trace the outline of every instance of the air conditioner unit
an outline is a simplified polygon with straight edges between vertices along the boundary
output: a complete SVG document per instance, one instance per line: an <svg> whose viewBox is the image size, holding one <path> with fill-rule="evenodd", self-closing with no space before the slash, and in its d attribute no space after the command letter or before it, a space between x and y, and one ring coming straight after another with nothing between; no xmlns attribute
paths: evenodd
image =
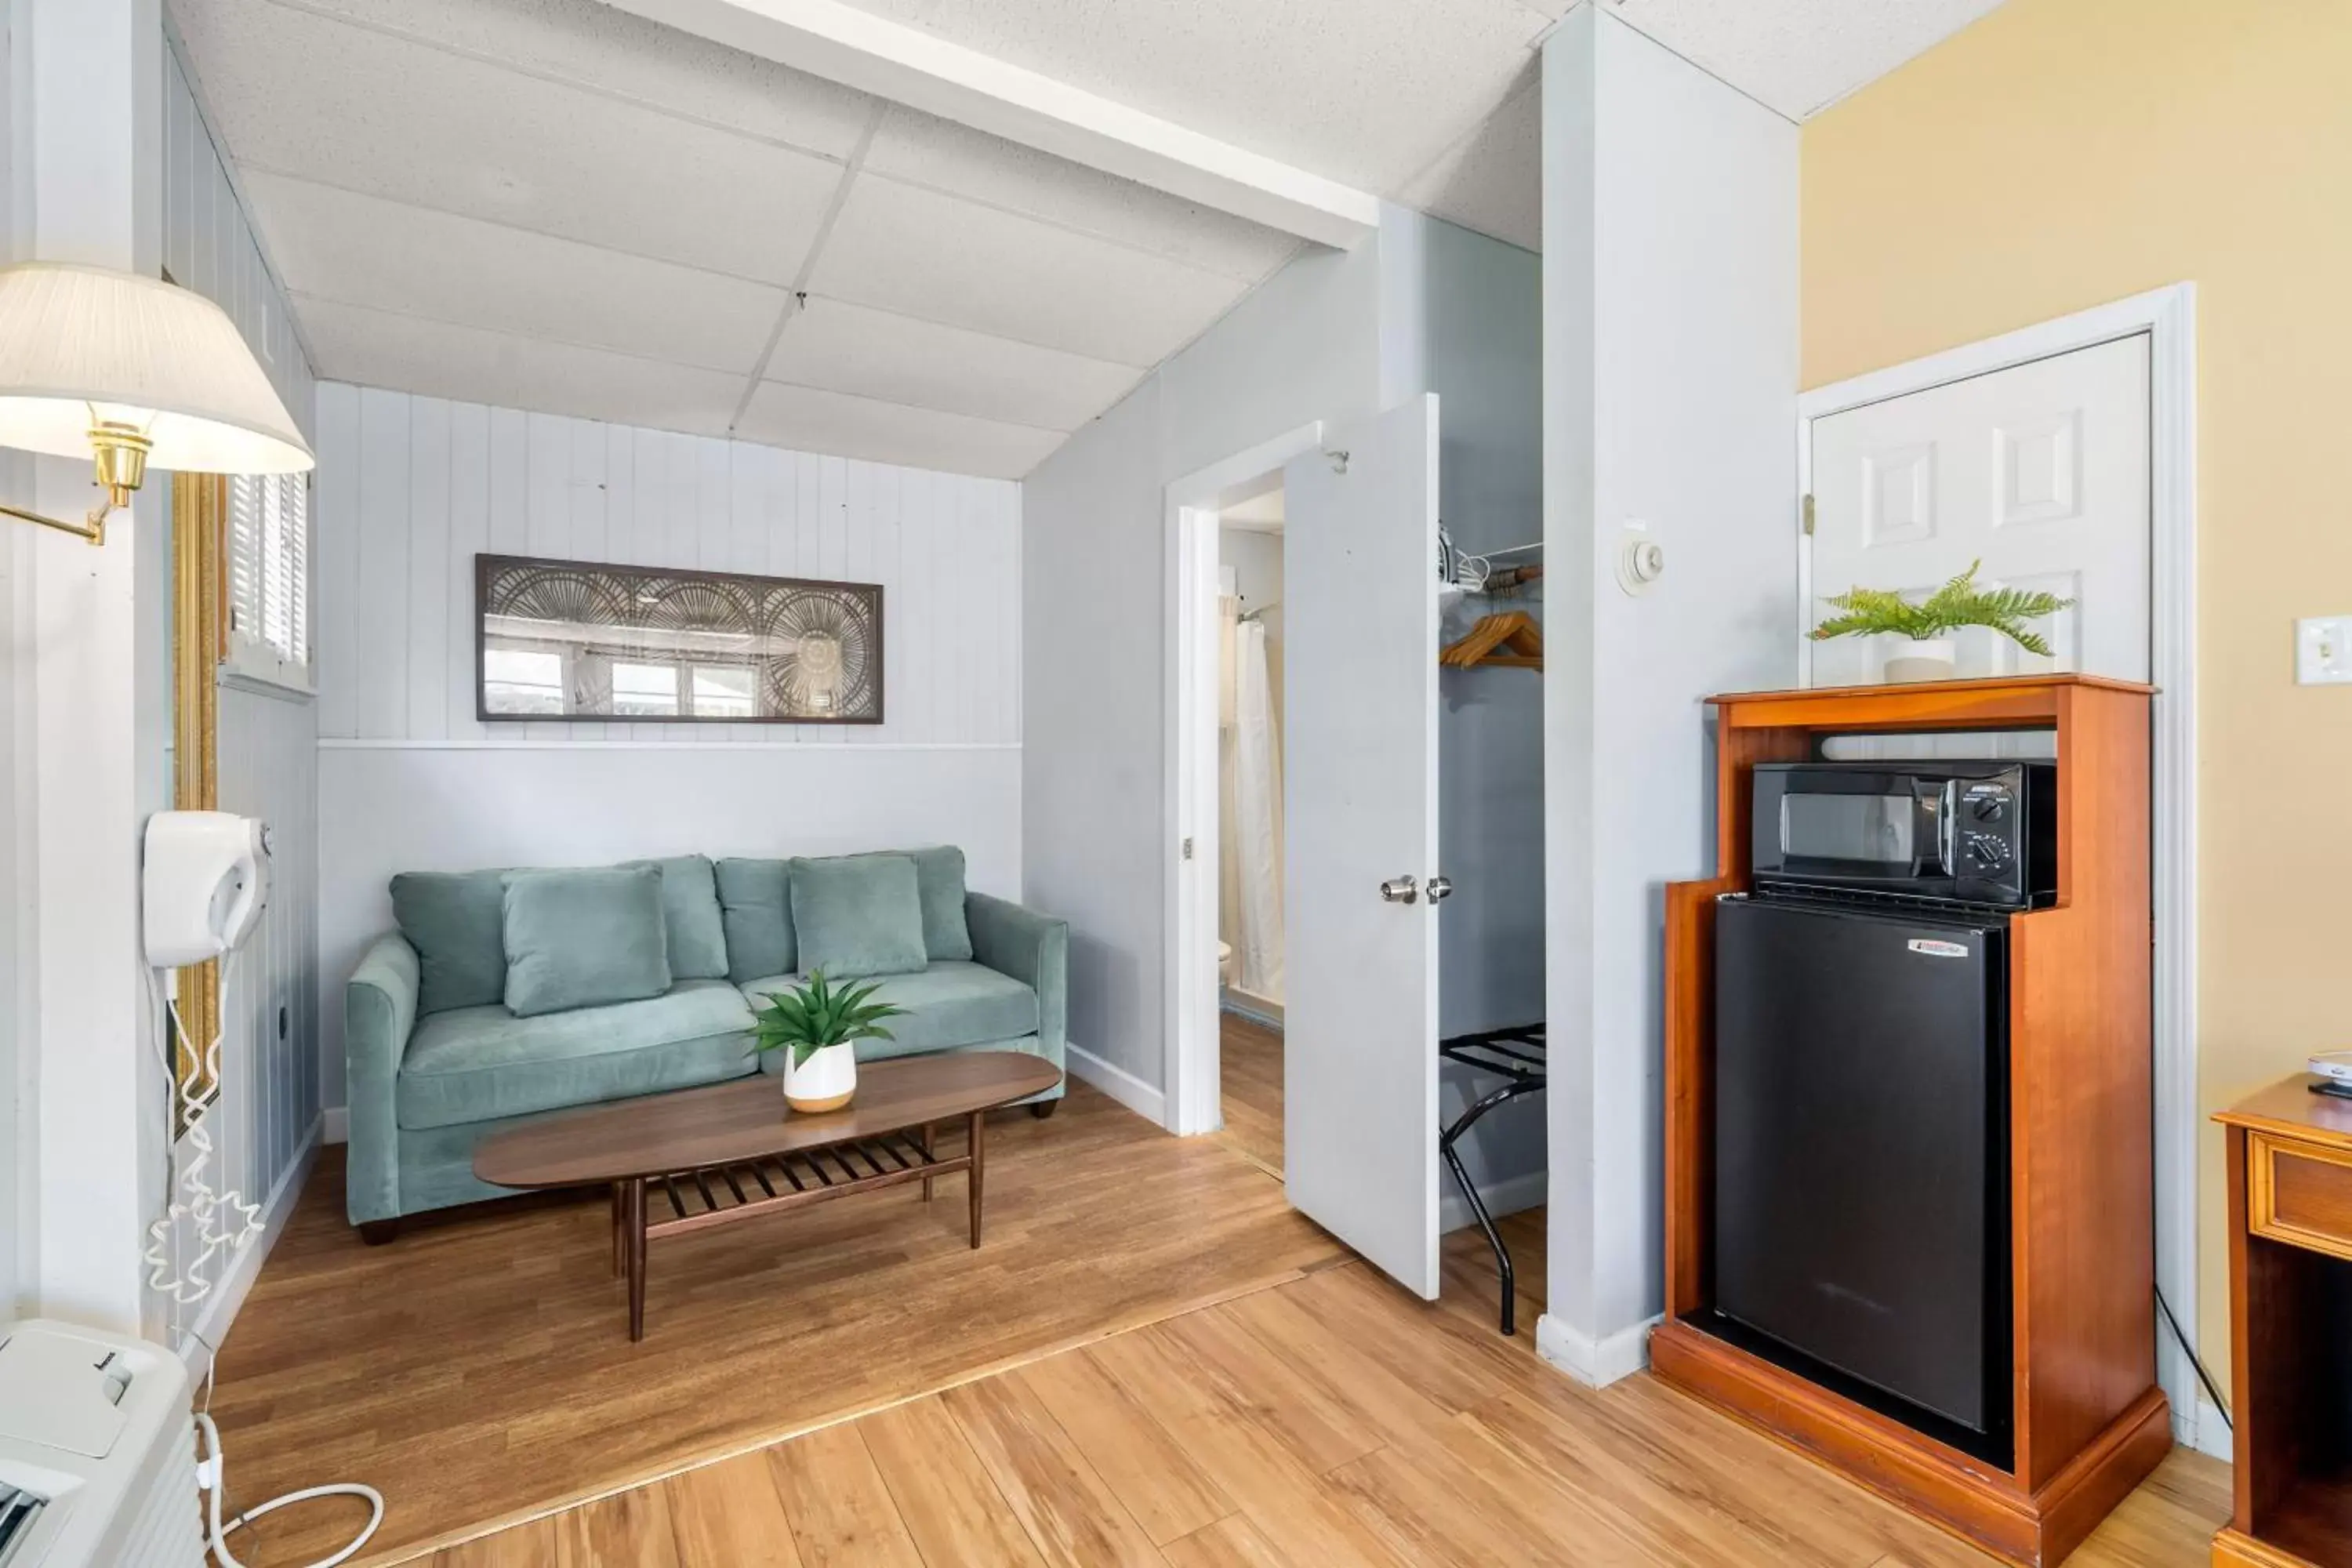
<svg viewBox="0 0 2352 1568"><path fill-rule="evenodd" d="M0 1568L203 1568L205 1558L187 1375L177 1357L152 1343L37 1319L0 1326Z"/></svg>

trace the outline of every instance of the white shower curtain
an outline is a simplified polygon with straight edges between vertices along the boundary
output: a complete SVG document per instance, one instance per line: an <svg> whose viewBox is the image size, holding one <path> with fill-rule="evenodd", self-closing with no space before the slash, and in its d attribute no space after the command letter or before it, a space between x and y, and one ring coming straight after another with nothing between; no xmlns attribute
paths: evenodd
<svg viewBox="0 0 2352 1568"><path fill-rule="evenodd" d="M1232 802L1237 895L1234 983L1239 989L1270 1002L1281 1003L1284 992L1283 842L1281 749L1272 701L1264 625L1251 618L1235 624L1234 651L1234 736Z"/></svg>

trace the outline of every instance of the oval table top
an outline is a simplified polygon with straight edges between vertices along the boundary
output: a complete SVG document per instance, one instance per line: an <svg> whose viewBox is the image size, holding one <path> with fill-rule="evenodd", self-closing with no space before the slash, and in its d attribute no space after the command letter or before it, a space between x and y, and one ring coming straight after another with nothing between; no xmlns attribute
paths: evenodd
<svg viewBox="0 0 2352 1568"><path fill-rule="evenodd" d="M764 1073L716 1085L590 1107L494 1134L478 1145L472 1165L478 1179L497 1185L528 1188L598 1184L779 1155L957 1119L1041 1092L1061 1081L1061 1071L1043 1058L1016 1051L971 1051L860 1063L855 1100L843 1110L818 1114L788 1112L778 1078Z"/></svg>

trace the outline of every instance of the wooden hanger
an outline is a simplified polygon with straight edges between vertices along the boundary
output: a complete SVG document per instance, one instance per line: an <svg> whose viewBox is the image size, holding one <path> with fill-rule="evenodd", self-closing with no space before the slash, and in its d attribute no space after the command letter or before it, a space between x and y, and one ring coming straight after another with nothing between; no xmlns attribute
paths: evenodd
<svg viewBox="0 0 2352 1568"><path fill-rule="evenodd" d="M1539 626L1527 612L1516 611L1484 616L1465 636L1445 647L1440 654L1441 665L1466 668L1483 665L1538 669L1543 668L1543 643Z"/></svg>

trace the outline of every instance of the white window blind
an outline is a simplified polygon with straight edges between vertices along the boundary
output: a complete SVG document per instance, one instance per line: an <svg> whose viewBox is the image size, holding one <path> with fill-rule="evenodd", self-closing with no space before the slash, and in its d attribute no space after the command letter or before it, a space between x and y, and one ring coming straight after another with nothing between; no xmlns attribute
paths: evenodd
<svg viewBox="0 0 2352 1568"><path fill-rule="evenodd" d="M306 474L278 476L236 476L229 480L229 575L233 666L245 674L307 689L310 636L308 602L309 485Z"/></svg>

